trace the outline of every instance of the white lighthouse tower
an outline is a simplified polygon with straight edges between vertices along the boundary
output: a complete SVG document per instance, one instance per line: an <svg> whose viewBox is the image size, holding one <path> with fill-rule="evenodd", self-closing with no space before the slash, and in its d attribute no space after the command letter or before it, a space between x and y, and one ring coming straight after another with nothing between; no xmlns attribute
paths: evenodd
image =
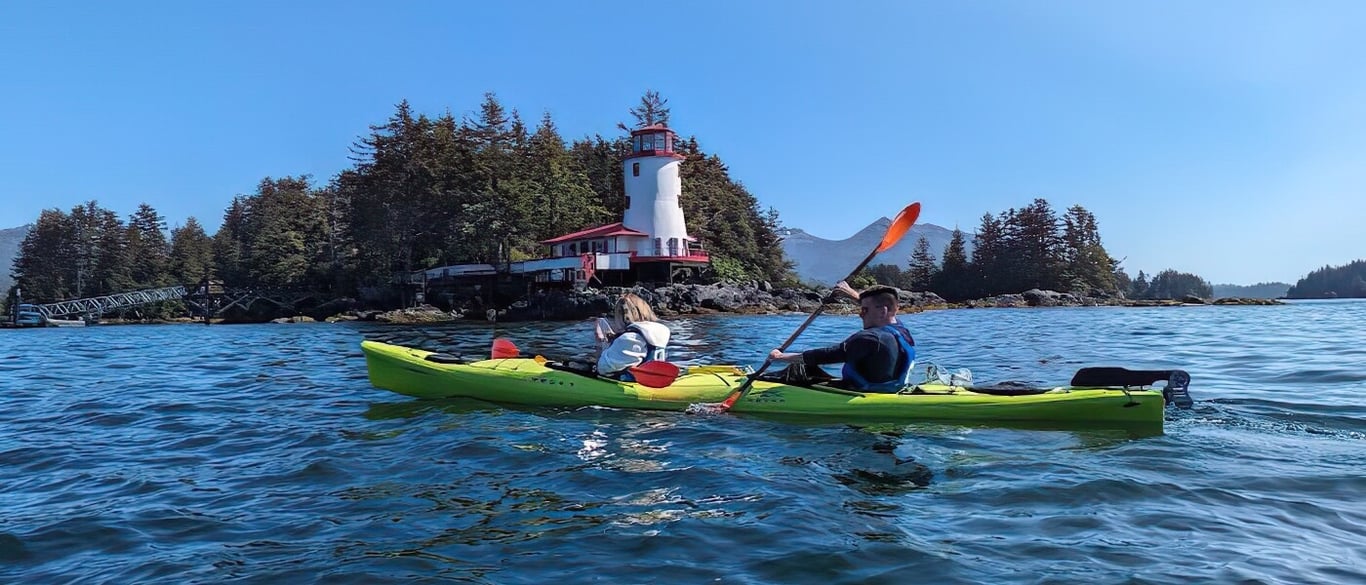
<svg viewBox="0 0 1366 585"><path fill-rule="evenodd" d="M680 205L681 184L680 163L686 158L674 151L677 134L662 124L655 124L631 131L631 154L623 160L624 184L626 196L623 227L645 234L650 237L633 239L633 250L637 257L689 257L688 242L692 240L687 234L683 211Z"/></svg>

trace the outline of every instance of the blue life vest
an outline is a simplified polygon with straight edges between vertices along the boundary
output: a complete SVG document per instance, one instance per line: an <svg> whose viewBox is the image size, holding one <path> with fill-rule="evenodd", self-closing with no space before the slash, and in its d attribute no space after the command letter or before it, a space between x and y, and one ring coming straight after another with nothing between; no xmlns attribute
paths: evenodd
<svg viewBox="0 0 1366 585"><path fill-rule="evenodd" d="M899 351L891 381L875 383L870 382L854 368L853 364L846 362L842 369L842 377L855 388L877 392L895 392L910 384L916 356L913 339L908 331L898 324L890 324L879 328L890 333L897 341Z"/></svg>

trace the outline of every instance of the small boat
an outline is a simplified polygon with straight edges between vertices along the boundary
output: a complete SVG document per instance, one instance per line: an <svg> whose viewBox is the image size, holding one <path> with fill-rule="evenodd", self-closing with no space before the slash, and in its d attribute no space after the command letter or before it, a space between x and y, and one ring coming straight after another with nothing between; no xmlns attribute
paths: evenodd
<svg viewBox="0 0 1366 585"><path fill-rule="evenodd" d="M40 327L45 326L46 322L45 317L37 305L29 304L18 304L16 313L13 318L12 324L17 327Z"/></svg>
<svg viewBox="0 0 1366 585"><path fill-rule="evenodd" d="M1082 368L1070 385L1047 388L1005 387L965 387L933 381L912 385L896 393L862 392L821 385L795 385L760 379L730 410L734 412L820 418L843 421L905 421L928 420L1000 423L1053 423L1082 426L1115 425L1161 431L1166 403L1189 406L1188 375L1181 370L1138 372L1117 368ZM691 366L664 388L602 377L543 359L513 358L466 361L455 356L366 340L362 342L369 378L373 386L417 398L467 397L505 404L577 407L587 406L684 411L693 405L719 403L745 382L748 373L736 366ZM1158 380L1167 381L1167 388L1146 389Z"/></svg>
<svg viewBox="0 0 1366 585"><path fill-rule="evenodd" d="M56 327L83 327L87 326L87 322L85 320L77 319L73 320L69 319L46 318L45 322L47 326Z"/></svg>

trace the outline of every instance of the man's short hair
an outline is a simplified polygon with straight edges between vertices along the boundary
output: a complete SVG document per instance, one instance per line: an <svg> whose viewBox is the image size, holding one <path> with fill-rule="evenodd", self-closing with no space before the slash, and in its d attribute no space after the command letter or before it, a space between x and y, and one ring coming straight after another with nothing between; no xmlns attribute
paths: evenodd
<svg viewBox="0 0 1366 585"><path fill-rule="evenodd" d="M882 285L878 285L862 291L859 295L860 301L870 298L874 298L878 305L895 308L898 302L898 290L894 287Z"/></svg>

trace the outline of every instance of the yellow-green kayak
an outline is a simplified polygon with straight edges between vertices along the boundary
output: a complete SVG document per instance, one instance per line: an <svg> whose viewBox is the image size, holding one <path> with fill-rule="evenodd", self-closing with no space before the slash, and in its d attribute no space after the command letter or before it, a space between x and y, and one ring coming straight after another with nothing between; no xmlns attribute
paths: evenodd
<svg viewBox="0 0 1366 585"><path fill-rule="evenodd" d="M497 403L545 406L600 406L621 408L682 411L695 404L720 402L745 381L745 373L733 366L690 367L669 386L660 388L599 377L528 358L494 359L462 363L444 354L365 340L362 344L371 383L376 387L419 398L468 397ZM732 407L731 412L823 417L835 420L939 420L943 421L1137 425L1161 431L1165 403L1163 390L1065 386L1006 396L998 391L928 383L912 386L899 393L865 393L819 386L800 386L757 380L750 392Z"/></svg>

